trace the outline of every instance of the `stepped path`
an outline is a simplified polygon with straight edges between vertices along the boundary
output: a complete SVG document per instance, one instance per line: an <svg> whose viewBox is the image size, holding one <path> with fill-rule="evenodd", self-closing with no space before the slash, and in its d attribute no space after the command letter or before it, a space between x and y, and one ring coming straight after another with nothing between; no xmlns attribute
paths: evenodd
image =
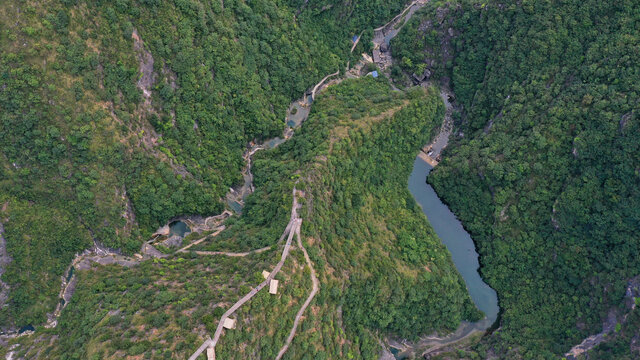
<svg viewBox="0 0 640 360"><path fill-rule="evenodd" d="M277 355L276 360L281 359L284 354L288 349L296 333L297 327L302 316L304 312L311 302L319 290L319 283L312 263L307 252L302 243L299 226L296 230L298 247L302 250L305 258L305 260L310 269L310 275L312 282L312 290L309 296L301 307L296 316L294 320L294 324L287 339L285 345L281 349Z"/></svg>
<svg viewBox="0 0 640 360"><path fill-rule="evenodd" d="M326 76L317 84L314 87L311 94L312 98L312 100L315 100L315 95L318 90L327 79L333 76L337 76L339 73L339 71L335 71L337 72L330 74Z"/></svg>
<svg viewBox="0 0 640 360"><path fill-rule="evenodd" d="M279 242L288 235L280 260L264 281L252 289L245 295L228 309L221 317L215 332L213 339L209 338L189 357L189 360L194 360L208 348L215 348L216 345L222 333L225 320L235 313L235 311L252 298L272 280L278 273L281 269L289 254L292 240L295 235L299 235L299 231L302 221L298 216L297 211L299 206L297 202L297 191L294 186L293 193L293 201L290 220L281 237ZM300 242L299 237L297 242Z"/></svg>

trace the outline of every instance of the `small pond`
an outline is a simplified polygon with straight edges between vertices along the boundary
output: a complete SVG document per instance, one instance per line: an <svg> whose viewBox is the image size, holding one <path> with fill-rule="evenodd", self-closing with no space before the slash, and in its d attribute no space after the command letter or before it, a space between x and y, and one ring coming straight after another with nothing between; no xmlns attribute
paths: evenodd
<svg viewBox="0 0 640 360"><path fill-rule="evenodd" d="M187 225L187 224L182 221L175 221L169 224L170 230L169 237L176 235L177 235L184 238L185 234L190 232L190 228Z"/></svg>
<svg viewBox="0 0 640 360"><path fill-rule="evenodd" d="M286 121L287 125L292 128L298 127L301 123L305 121L309 114L311 107L310 108L311 100L311 96L306 96L305 98L295 101L291 105L289 109L287 114Z"/></svg>
<svg viewBox="0 0 640 360"><path fill-rule="evenodd" d="M19 334L23 333L27 331L35 331L35 329L33 325L30 324L20 328L18 332Z"/></svg>
<svg viewBox="0 0 640 360"><path fill-rule="evenodd" d="M234 212L238 213L242 212L242 210L243 206L237 201L229 201L227 202Z"/></svg>
<svg viewBox="0 0 640 360"><path fill-rule="evenodd" d="M267 148L271 149L274 148L284 142L287 139L283 139L279 137L277 137L267 141Z"/></svg>
<svg viewBox="0 0 640 360"><path fill-rule="evenodd" d="M391 353L394 357L397 360L404 360L405 358L405 356L400 353L402 352L398 349L393 347L389 347L391 348L389 349Z"/></svg>

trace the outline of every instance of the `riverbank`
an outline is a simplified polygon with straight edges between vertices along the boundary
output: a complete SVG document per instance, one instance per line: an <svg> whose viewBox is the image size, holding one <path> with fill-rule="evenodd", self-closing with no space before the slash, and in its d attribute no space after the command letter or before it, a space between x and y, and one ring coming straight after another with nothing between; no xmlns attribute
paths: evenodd
<svg viewBox="0 0 640 360"><path fill-rule="evenodd" d="M439 84L440 96L445 106L445 113L441 127L434 139L420 150L414 162L413 171L409 180L409 189L439 237L449 250L455 265L465 281L470 295L477 307L487 316L480 321L475 323L463 322L455 332L446 336L435 335L422 338L414 343L405 342L401 343L392 339L386 339L389 345L399 351L395 354L396 358L430 354L442 348L483 332L491 327L497 319L499 311L497 295L482 279L478 273L479 265L478 256L472 239L455 216L440 200L431 186L427 184L426 178L433 167L437 166L453 132L454 95L451 90L448 83ZM426 4L426 1L414 1L404 11L382 27L375 29L373 59L376 65L389 77L393 61L389 44L416 11ZM419 86L425 87L434 86L430 81L422 81Z"/></svg>

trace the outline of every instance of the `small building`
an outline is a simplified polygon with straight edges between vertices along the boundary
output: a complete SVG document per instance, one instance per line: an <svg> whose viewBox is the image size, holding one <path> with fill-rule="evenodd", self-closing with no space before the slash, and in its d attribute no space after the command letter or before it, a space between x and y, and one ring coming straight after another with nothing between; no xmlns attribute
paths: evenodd
<svg viewBox="0 0 640 360"><path fill-rule="evenodd" d="M236 325L236 319L226 318L224 320L223 327L227 329L235 329Z"/></svg>
<svg viewBox="0 0 640 360"><path fill-rule="evenodd" d="M207 348L207 359L210 360L215 360L215 351L214 347L211 347L211 346Z"/></svg>
<svg viewBox="0 0 640 360"><path fill-rule="evenodd" d="M358 41L358 36L356 35L354 35L352 39L352 42L355 43Z"/></svg>
<svg viewBox="0 0 640 360"><path fill-rule="evenodd" d="M273 279L270 281L269 292L271 294L277 294L278 280Z"/></svg>
<svg viewBox="0 0 640 360"><path fill-rule="evenodd" d="M371 72L366 75L370 75L374 78L377 78L379 76L378 72L374 70L374 71Z"/></svg>
<svg viewBox="0 0 640 360"><path fill-rule="evenodd" d="M267 279L270 274L270 272L263 270L262 273L262 277L263 275L264 279Z"/></svg>
<svg viewBox="0 0 640 360"><path fill-rule="evenodd" d="M372 58L368 54L364 53L363 52L362 56L365 61L369 63L370 63L374 62Z"/></svg>

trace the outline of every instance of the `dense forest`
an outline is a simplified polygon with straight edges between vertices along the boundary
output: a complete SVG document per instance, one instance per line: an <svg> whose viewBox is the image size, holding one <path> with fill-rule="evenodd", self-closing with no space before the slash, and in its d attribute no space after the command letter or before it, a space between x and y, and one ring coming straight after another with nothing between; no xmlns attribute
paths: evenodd
<svg viewBox="0 0 640 360"><path fill-rule="evenodd" d="M156 359L185 358L215 329L222 312L263 278L260 272L276 263L283 245L276 241L289 219L293 184L301 191L302 238L322 284L300 326L285 359L377 359L384 336L414 340L418 335L452 332L462 321L480 318L449 255L406 187L415 154L438 130L445 110L436 90L428 86L394 90L384 75L345 80L319 93L307 120L288 142L253 156L254 193L247 198L242 215L228 218L225 232L192 248L196 250L245 251L269 246L267 251L245 257L206 256L187 253L146 261L131 268L93 265L77 273L77 289L54 329L40 326L55 307L62 276L76 254L97 244L132 255L157 227L180 215L221 213L225 193L240 182L247 144L281 135L288 106L325 75L343 69L371 49L372 30L401 11L406 1L268 0L237 1L183 0L25 0L0 3L0 221L9 261L0 280L8 286L8 298L0 293L0 331L35 324L37 334L0 342L0 357L15 343L17 358L91 359L137 357ZM449 86L455 94L455 129L441 162L427 179L476 241L483 279L497 291L502 312L496 327L444 358L559 359L590 335L604 332L603 342L581 355L586 359L631 359L640 357L639 309L640 230L640 61L640 4L634 1L540 0L507 3L495 1L433 0L420 9L389 45L395 60L389 74L398 88L408 87L425 76L432 86ZM301 251L295 247L278 277L282 286L278 297L260 293L237 313L239 328L223 337L217 350L222 358L274 358L289 332L296 310L310 291L309 271ZM362 37L353 54L349 53L354 34Z"/></svg>
<svg viewBox="0 0 640 360"><path fill-rule="evenodd" d="M484 339L477 348L480 354L494 353L504 358L555 359L588 336L600 332L607 314L621 304L628 280L640 273L640 236L640 124L638 120L640 7L635 1L533 1L509 4L491 1L480 4L465 1L439 2L424 9L392 44L393 55L400 59L397 71L412 73L430 67L435 81L449 81L463 110L459 119L459 132L429 180L475 239L481 258L483 278L498 292L502 314L499 330ZM637 346L628 343L638 332L627 326L626 336L611 346L618 352L608 358L638 357ZM606 348L596 352L605 359ZM622 322L621 308L616 321Z"/></svg>
<svg viewBox="0 0 640 360"><path fill-rule="evenodd" d="M0 5L0 220L4 224L8 254L14 259L1 279L10 286L8 307L0 306L0 328L42 322L55 305L54 295L59 291L60 277L75 254L91 246L93 242L132 254L156 227L179 215L219 213L223 208L222 195L241 180L242 154L248 142L279 135L284 127L284 116L289 103L325 75L347 65L352 36L386 20L403 6L403 1L374 1L343 3L335 1L305 2L175 0L122 0L114 1L53 0L4 2Z"/></svg>

